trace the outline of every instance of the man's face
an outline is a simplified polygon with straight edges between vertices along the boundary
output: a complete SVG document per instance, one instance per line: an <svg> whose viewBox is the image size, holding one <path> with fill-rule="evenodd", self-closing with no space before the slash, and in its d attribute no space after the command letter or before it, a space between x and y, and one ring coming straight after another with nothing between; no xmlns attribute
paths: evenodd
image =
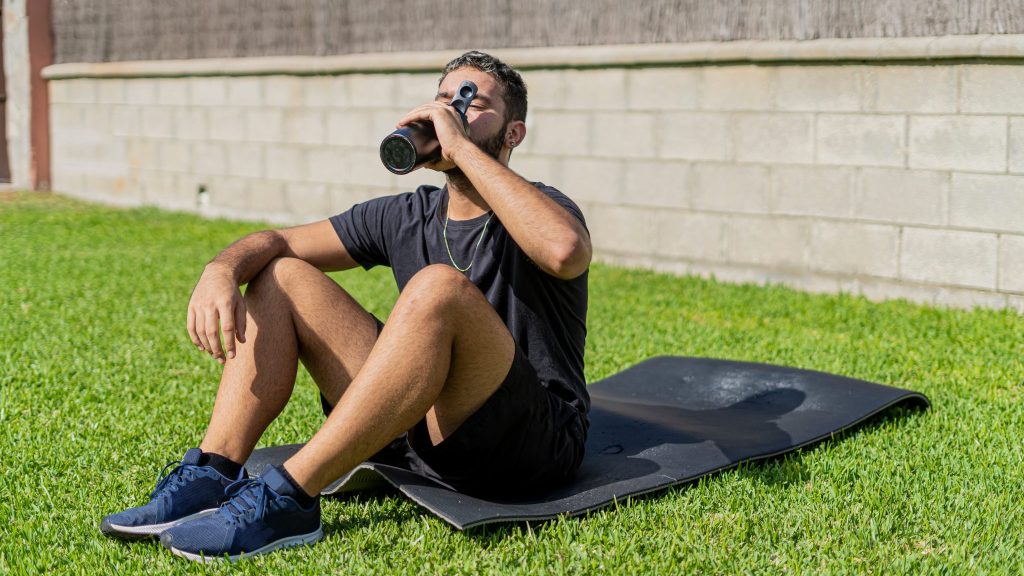
<svg viewBox="0 0 1024 576"><path fill-rule="evenodd" d="M466 80L474 82L477 87L477 94L466 114L470 129L470 139L486 153L499 160L505 141L505 107L501 86L488 74L476 69L463 67L450 72L441 83L435 100L446 104L451 101L461 83Z"/></svg>

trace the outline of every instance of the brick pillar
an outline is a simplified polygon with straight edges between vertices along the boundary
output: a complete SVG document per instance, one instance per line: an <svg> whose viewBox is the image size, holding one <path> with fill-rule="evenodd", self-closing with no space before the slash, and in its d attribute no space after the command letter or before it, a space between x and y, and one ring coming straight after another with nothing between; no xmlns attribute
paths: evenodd
<svg viewBox="0 0 1024 576"><path fill-rule="evenodd" d="M51 20L51 0L29 0L26 4L26 13L28 24L30 88L30 139L31 159L29 181L30 187L37 190L50 189L50 146L49 101L47 81L42 78L41 70L53 62L53 38Z"/></svg>

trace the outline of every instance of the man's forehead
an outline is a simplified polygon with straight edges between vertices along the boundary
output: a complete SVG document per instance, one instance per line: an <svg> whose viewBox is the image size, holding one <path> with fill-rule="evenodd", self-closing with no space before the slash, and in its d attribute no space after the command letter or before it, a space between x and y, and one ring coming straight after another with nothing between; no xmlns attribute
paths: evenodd
<svg viewBox="0 0 1024 576"><path fill-rule="evenodd" d="M486 103L492 103L499 95L500 87L491 75L473 68L459 68L447 74L438 89L437 96L448 98L452 97L460 84L465 80L471 80L476 84L478 89L476 98Z"/></svg>

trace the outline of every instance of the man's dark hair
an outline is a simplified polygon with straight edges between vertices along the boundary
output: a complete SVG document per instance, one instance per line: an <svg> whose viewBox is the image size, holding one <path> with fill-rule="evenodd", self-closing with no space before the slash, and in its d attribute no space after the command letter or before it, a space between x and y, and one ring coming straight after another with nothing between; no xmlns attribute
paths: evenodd
<svg viewBox="0 0 1024 576"><path fill-rule="evenodd" d="M520 74L511 67L498 59L488 54L477 51L469 51L450 61L445 67L439 80L439 85L449 73L457 69L467 67L479 70L492 76L502 88L503 98L506 110L505 123L516 120L525 121L527 110L527 88Z"/></svg>

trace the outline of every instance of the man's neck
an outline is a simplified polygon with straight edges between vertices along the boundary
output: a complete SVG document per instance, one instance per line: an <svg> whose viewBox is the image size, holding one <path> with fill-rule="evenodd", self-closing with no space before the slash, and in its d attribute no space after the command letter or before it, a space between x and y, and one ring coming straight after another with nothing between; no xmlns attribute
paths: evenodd
<svg viewBox="0 0 1024 576"><path fill-rule="evenodd" d="M480 216L490 211L490 207L477 191L467 177L460 172L446 174L448 194L448 218L454 221L467 220Z"/></svg>

